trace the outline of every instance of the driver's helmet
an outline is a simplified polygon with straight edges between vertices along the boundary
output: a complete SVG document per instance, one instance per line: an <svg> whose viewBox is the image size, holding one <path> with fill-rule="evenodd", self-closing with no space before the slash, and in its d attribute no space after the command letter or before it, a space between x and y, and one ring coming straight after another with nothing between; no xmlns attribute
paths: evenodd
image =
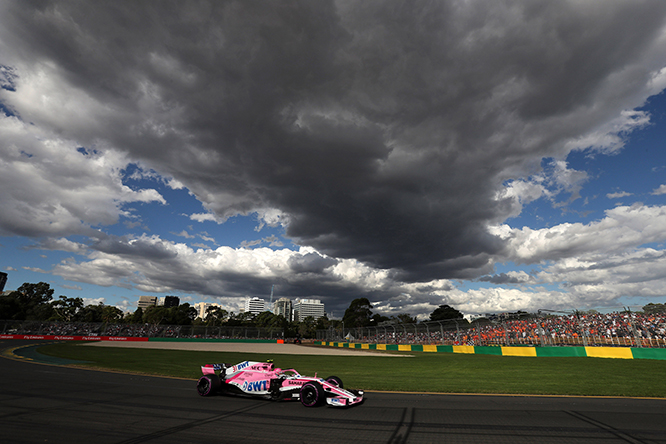
<svg viewBox="0 0 666 444"><path fill-rule="evenodd" d="M274 365L272 361L269 361L263 365L262 368L265 371L273 371L274 367Z"/></svg>

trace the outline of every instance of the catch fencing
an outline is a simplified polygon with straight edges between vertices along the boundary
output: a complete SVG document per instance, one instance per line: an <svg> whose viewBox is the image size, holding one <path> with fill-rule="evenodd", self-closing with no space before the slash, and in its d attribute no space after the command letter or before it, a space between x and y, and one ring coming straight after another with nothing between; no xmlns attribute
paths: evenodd
<svg viewBox="0 0 666 444"><path fill-rule="evenodd" d="M264 328L249 326L219 326L185 325L133 324L87 323L44 322L40 321L16 321L0 320L0 335L79 336L93 337L97 336L122 337L175 338L224 339L284 339L284 330L280 328Z"/></svg>
<svg viewBox="0 0 666 444"><path fill-rule="evenodd" d="M337 342L343 341L391 344L468 345L484 346L488 345L563 346L611 346L634 347L666 347L666 314L648 315L641 313L624 312L602 313L555 312L548 310L541 310L535 314L522 313L518 314L506 314L477 319L471 322L462 319L424 322L410 324L386 322L374 327L328 329L317 331L317 340Z"/></svg>

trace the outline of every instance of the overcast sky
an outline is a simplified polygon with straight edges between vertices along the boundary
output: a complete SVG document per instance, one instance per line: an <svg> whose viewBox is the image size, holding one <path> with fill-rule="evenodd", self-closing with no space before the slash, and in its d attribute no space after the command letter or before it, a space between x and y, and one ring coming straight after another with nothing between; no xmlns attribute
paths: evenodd
<svg viewBox="0 0 666 444"><path fill-rule="evenodd" d="M607 308L666 301L666 97L666 2L661 0L481 1L242 1L217 2L0 1L0 270L9 274L8 290L27 282L48 281L57 293L134 310L139 295L179 295L184 302L219 301L235 312L248 296L280 297L321 299L337 318L355 297L368 297L378 313L426 316L443 303L467 313Z"/></svg>

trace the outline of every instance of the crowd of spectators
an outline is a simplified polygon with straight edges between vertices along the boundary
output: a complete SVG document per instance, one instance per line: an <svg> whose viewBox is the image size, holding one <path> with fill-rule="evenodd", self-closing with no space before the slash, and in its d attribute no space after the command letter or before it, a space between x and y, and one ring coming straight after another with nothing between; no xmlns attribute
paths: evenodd
<svg viewBox="0 0 666 444"><path fill-rule="evenodd" d="M560 315L527 315L515 320L510 317L498 317L492 320L478 320L469 324L461 322L405 324L395 324L369 328L349 329L334 332L335 338L330 337L331 331L322 331L325 335L318 339L335 340L345 338L350 341L360 342L406 344L481 345L605 345L651 347L666 347L666 313L652 314L621 312L606 313L595 313ZM20 321L14 322L4 321L0 326L0 334L72 336L151 337L224 339L231 338L273 339L282 336L279 331L240 327L216 327L146 324L117 324Z"/></svg>
<svg viewBox="0 0 666 444"><path fill-rule="evenodd" d="M516 319L498 317L492 321L478 321L464 326L459 325L429 324L397 324L380 327L349 330L349 337L356 341L378 343L462 345L539 345L543 346L562 345L606 345L656 347L666 347L666 313L651 314L619 312L605 314L597 313L561 315L531 315Z"/></svg>
<svg viewBox="0 0 666 444"><path fill-rule="evenodd" d="M233 338L274 339L282 334L281 330L250 327L214 327L183 325L139 324L74 323L33 321L0 321L0 334L32 335L49 336L120 337L147 337L180 338L226 339Z"/></svg>
<svg viewBox="0 0 666 444"><path fill-rule="evenodd" d="M26 335L41 335L64 336L100 336L100 328L101 324L91 323L76 323L29 321L22 321L12 324L6 324L14 327L10 333Z"/></svg>

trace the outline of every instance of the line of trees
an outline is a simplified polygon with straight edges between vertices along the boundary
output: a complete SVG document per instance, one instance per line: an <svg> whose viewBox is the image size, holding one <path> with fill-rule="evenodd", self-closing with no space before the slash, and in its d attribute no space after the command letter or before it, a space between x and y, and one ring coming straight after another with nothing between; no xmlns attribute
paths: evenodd
<svg viewBox="0 0 666 444"><path fill-rule="evenodd" d="M151 307L145 311L139 308L133 313L125 313L116 306L106 305L102 303L85 305L82 298L72 298L62 295L57 299L53 299L54 290L45 282L36 283L25 283L16 290L0 296L0 320L22 320L93 323L121 323L138 324L142 323L187 325L192 324L196 315L196 310L187 303L176 307L166 308L162 306Z"/></svg>
<svg viewBox="0 0 666 444"><path fill-rule="evenodd" d="M179 325L230 326L250 326L281 329L285 332L285 337L314 338L317 330L381 326L387 324L416 324L418 319L406 313L388 317L372 312L373 307L367 298L354 299L346 310L342 320L330 320L325 316L316 320L311 316L301 322L289 321L282 316L266 311L255 316L250 313L234 313L215 306L209 307L205 320L196 317L196 310L186 302L176 307L153 306L145 310L138 308L132 313L123 313L119 308L101 303L94 305L84 305L83 299L61 296L57 299L53 299L54 290L45 282L25 283L15 291L0 296L0 320L24 320L74 322ZM448 320L454 319L465 324L462 313L449 305L441 305L428 316L430 321ZM666 304L658 304L650 303L643 307L644 314L666 313Z"/></svg>
<svg viewBox="0 0 666 444"><path fill-rule="evenodd" d="M314 338L317 330L363 327L378 325L385 322L398 323L416 323L417 319L408 314L388 317L372 312L372 306L366 297L353 300L345 313L343 320L330 320L326 316L316 319L309 317L300 322L287 320L282 316L266 311L255 316L250 313L234 313L215 306L209 307L205 320L196 317L196 310L187 303L174 307L154 306L146 309L138 308L132 313L123 313L119 308L101 303L85 305L82 298L72 298L62 295L57 300L53 298L54 291L47 282L25 283L15 291L0 296L0 320L23 320L71 322L179 325L232 326L249 326L282 329L287 337ZM462 319L462 313L447 305L442 305L430 315L431 320L448 319Z"/></svg>
<svg viewBox="0 0 666 444"><path fill-rule="evenodd" d="M349 307L345 312L343 318L344 328L372 327L382 325L386 323L399 324L414 324L418 322L416 318L406 313L395 316L388 317L372 312L372 306L367 298L359 298L352 301ZM434 321L454 319L467 322L460 311L448 305L441 305L429 315L429 321Z"/></svg>
<svg viewBox="0 0 666 444"><path fill-rule="evenodd" d="M117 307L101 303L85 305L82 298L72 298L60 295L57 300L53 298L54 291L47 282L38 283L25 283L16 290L0 296L0 320L27 320L57 322L111 323L177 325L234 326L247 326L282 329L287 337L297 337L310 338L315 337L317 330L341 326L343 321L332 321L325 317L316 320L311 316L300 322L291 322L282 317L267 311L254 316L250 313L235 313L216 307L209 307L205 321L197 317L196 310L186 302L176 307L153 306L146 309L138 308L132 313L125 313Z"/></svg>
<svg viewBox="0 0 666 444"><path fill-rule="evenodd" d="M48 283L41 282L36 284L32 283L25 283L15 291L10 292L5 295L0 296L0 319L9 320L59 321L68 322L119 322L123 320L123 312L116 307L102 304L96 305L85 305L82 298L70 298L66 296L59 296L58 300L53 300L54 290L50 288Z"/></svg>
<svg viewBox="0 0 666 444"><path fill-rule="evenodd" d="M284 316L275 314L269 311L265 311L255 315L251 313L231 313L219 307L212 306L207 309L207 313L205 320L197 319L194 325L219 326L253 326L263 328L274 328L283 330L286 338L293 338L297 337L308 338L315 338L317 330L326 329L331 327L338 328L342 326L342 321L338 320L329 320L327 316L316 319L312 316L306 317L302 322L294 321L288 321Z"/></svg>

